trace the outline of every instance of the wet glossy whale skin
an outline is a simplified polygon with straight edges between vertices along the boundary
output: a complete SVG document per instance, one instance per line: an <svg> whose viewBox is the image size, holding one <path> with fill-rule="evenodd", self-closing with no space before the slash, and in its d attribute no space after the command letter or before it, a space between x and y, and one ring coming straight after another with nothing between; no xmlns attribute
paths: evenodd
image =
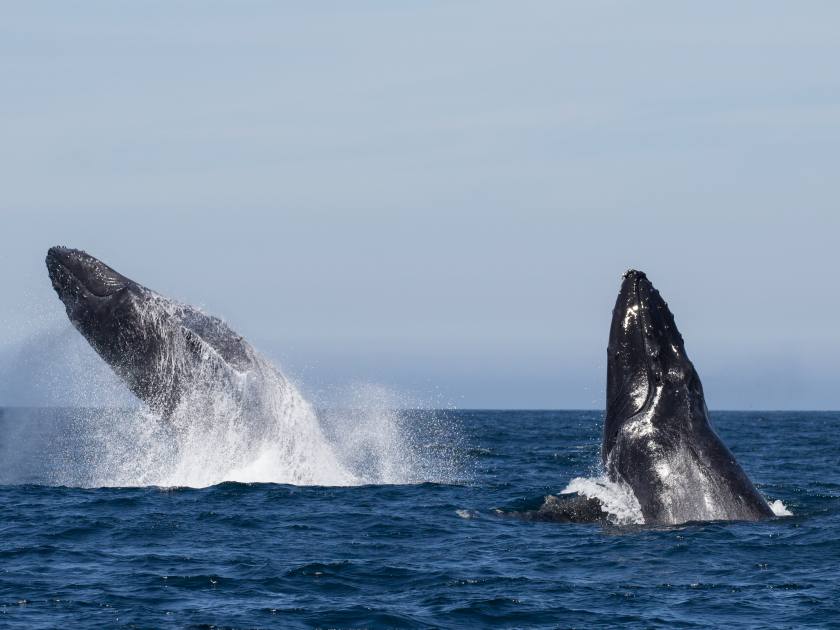
<svg viewBox="0 0 840 630"><path fill-rule="evenodd" d="M699 376L686 353L683 340L668 306L643 272L631 270L625 274L613 313L608 350L607 406L602 447L602 461L611 479L628 483L638 500L647 524L676 524L691 521L724 520L756 520L773 516L773 512L734 457L712 428Z"/></svg>

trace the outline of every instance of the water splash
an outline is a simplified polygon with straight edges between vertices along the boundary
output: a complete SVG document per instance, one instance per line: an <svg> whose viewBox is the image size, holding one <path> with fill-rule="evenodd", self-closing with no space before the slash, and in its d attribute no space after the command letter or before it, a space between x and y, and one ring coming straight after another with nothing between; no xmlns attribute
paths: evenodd
<svg viewBox="0 0 840 630"><path fill-rule="evenodd" d="M249 422L236 412L226 415L220 406L213 416L194 416L191 423L185 423L185 414L179 414L177 425L167 423L148 411L133 409L124 410L104 409L89 410L74 421L75 438L63 444L65 466L51 474L53 483L91 487L121 486L204 487L227 481L284 483L302 485L346 485L357 483L356 479L340 466L326 443L309 427L300 431L303 418L299 416L290 422L280 416L268 419L270 427L255 432L248 426ZM69 450L75 454L74 458L67 457Z"/></svg>
<svg viewBox="0 0 840 630"><path fill-rule="evenodd" d="M460 447L461 440L452 420L443 410L432 410L417 400L378 384L356 383L338 392L339 406L324 410L321 415L325 428L343 466L364 483L379 484L407 484L425 482L451 483L462 480L465 466L464 449Z"/></svg>
<svg viewBox="0 0 840 630"><path fill-rule="evenodd" d="M41 347L40 359L16 364L19 380L43 383L34 395L42 401L75 407L71 426L45 432L43 424L17 430L15 439L44 453L42 474L27 473L27 480L38 479L49 484L92 487L117 486L209 486L226 481L283 483L299 485L351 485L447 481L457 477L460 462L454 450L458 438L449 419L437 412L421 410L397 410L405 398L378 386L354 386L348 399L350 410L326 410L319 415L296 386L266 359L251 349L251 369L220 372L220 360L211 347L175 338L172 353L205 352L192 374L194 386L181 389L177 403L166 420L146 407L136 407L136 401L80 336L65 325L59 332L27 344ZM163 372L185 357L160 357ZM166 325L158 312L152 325ZM4 475L14 484L14 473L7 470ZM23 348L20 356L34 355Z"/></svg>
<svg viewBox="0 0 840 630"><path fill-rule="evenodd" d="M400 410L390 406L398 396L377 386L356 387L356 408L321 410L320 419L289 381L265 383L260 406L243 407L239 401L216 392L210 405L204 394L194 401L185 397L167 422L147 410L93 410L77 423L78 433L85 437L81 450L81 470L64 469L54 481L61 484L73 479L83 486L177 486L204 487L226 481L284 483L302 485L406 484L430 481L445 482L456 479L461 468L454 426L438 412L423 410Z"/></svg>
<svg viewBox="0 0 840 630"><path fill-rule="evenodd" d="M218 319L148 291L131 304L138 319L125 359L109 359L130 385L150 403L142 411L102 413L77 429L87 434L87 485L108 486L152 485L205 487L225 481L286 483L304 485L345 485L358 482L353 475L343 468L323 434L313 409L285 376ZM82 378L77 393L76 406L83 406L91 385L90 378Z"/></svg>
<svg viewBox="0 0 840 630"><path fill-rule="evenodd" d="M388 405L399 397L377 386L357 387L358 408L323 410L318 414L287 381L265 391L260 415L221 394L211 406L201 399L194 408L186 398L167 422L147 410L90 410L75 426L84 443L73 446L79 456L55 477L52 482L93 487L112 486L177 486L204 487L227 481L343 486L365 484L395 484L456 481L462 468L453 424L438 412L427 410L399 410Z"/></svg>
<svg viewBox="0 0 840 630"><path fill-rule="evenodd" d="M576 493L585 497L598 499L602 505L603 510L607 512L611 521L617 525L644 524L644 519L640 506L636 497L631 488L624 483L611 481L605 475L596 477L579 477L571 480L562 493Z"/></svg>
<svg viewBox="0 0 840 630"><path fill-rule="evenodd" d="M62 407L66 406L95 407L107 406L122 407L135 405L136 401L125 385L99 357L86 341L66 321L54 322L46 329L0 349L0 400L5 406L26 407Z"/></svg>
<svg viewBox="0 0 840 630"><path fill-rule="evenodd" d="M776 500L772 501L768 501L768 505L774 513L774 515L778 517L793 516L793 514L784 504L781 500Z"/></svg>

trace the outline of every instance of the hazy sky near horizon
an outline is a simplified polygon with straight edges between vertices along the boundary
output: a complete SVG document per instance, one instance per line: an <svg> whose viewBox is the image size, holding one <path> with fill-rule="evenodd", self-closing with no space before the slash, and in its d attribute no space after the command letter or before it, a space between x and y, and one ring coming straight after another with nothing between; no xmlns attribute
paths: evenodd
<svg viewBox="0 0 840 630"><path fill-rule="evenodd" d="M840 72L840 5L835 3L415 2L154 2L6 3L0 9L0 185L1 244L0 374L14 372L22 353L53 361L54 339L69 327L43 267L47 247L59 243L87 250L143 284L224 317L320 400L351 383L379 383L409 400L463 407L603 408L607 330L622 271L643 268L669 301L713 408L840 408L840 247ZM0 384L0 405L43 403L19 373L12 386Z"/></svg>

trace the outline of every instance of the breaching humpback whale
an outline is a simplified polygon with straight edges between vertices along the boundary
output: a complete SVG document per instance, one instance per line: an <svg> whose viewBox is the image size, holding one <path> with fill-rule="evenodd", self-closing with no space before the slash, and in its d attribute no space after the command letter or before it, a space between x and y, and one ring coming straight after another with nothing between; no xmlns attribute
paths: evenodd
<svg viewBox="0 0 840 630"><path fill-rule="evenodd" d="M700 379L685 350L683 339L665 302L643 272L630 270L625 273L613 313L608 349L607 404L602 447L602 461L610 480L628 485L636 496L646 524L676 524L691 521L720 520L756 520L774 515L773 511L711 426Z"/></svg>
<svg viewBox="0 0 840 630"><path fill-rule="evenodd" d="M168 451L163 458L153 460L164 469L163 485L186 485L216 483L226 480L253 481L279 481L298 484L344 485L356 482L356 477L344 468L323 432L314 411L290 381L221 320L194 307L171 300L127 278L99 260L82 251L55 246L49 250L46 261L52 284L66 309L70 321L138 398L164 421L159 428L166 434Z"/></svg>
<svg viewBox="0 0 840 630"><path fill-rule="evenodd" d="M262 398L252 394L268 379L282 391L293 394L285 378L259 357L249 344L222 321L191 306L175 302L131 280L84 251L62 247L51 247L48 252L46 262L53 287L64 304L70 321L138 398L163 417L169 417L185 398L196 404L207 403L213 392L224 391L228 401L233 394L239 408Z"/></svg>

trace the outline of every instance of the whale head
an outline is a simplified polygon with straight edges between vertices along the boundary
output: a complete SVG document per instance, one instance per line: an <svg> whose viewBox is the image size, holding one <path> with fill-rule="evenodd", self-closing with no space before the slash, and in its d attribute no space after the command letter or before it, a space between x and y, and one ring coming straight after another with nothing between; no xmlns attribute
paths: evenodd
<svg viewBox="0 0 840 630"><path fill-rule="evenodd" d="M204 313L199 309L171 300L133 281L84 251L62 247L51 247L47 253L46 264L53 287L64 305L69 319L95 350L136 395L154 410L168 416L184 393L219 381L240 383L239 375L258 363L250 346L221 320Z"/></svg>
<svg viewBox="0 0 840 630"><path fill-rule="evenodd" d="M159 349L169 342L164 338L165 329L149 324L155 310L149 306L162 298L152 291L124 276L93 256L81 250L57 246L48 250L46 264L53 287L65 307L69 319L95 350L127 384L131 390L143 399L159 378L150 366L159 355Z"/></svg>
<svg viewBox="0 0 840 630"><path fill-rule="evenodd" d="M66 306L74 302L74 298L81 297L83 301L97 300L100 304L111 299L120 292L136 284L101 261L83 251L56 245L48 250L46 260L47 267L53 286Z"/></svg>
<svg viewBox="0 0 840 630"><path fill-rule="evenodd" d="M625 273L613 313L608 346L607 409L602 454L605 463L619 433L627 422L644 414L662 423L673 419L693 417L695 412L706 414L701 382L693 365L686 353L683 340L667 304L642 271L630 270ZM667 426L656 427L667 430Z"/></svg>
<svg viewBox="0 0 840 630"><path fill-rule="evenodd" d="M118 350L123 356L127 349L124 343L113 343L136 326L149 291L84 251L59 246L48 249L46 263L52 285L66 309L68 317L75 327L82 333L95 349L107 359L107 355Z"/></svg>

